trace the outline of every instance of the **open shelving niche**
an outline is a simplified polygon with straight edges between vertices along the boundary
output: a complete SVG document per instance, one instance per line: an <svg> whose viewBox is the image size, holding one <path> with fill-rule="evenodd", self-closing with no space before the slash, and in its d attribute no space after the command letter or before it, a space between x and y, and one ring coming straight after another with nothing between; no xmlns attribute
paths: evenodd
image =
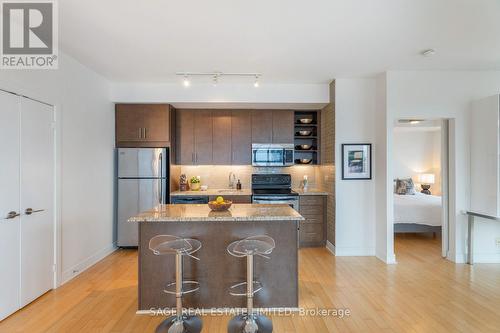
<svg viewBox="0 0 500 333"><path fill-rule="evenodd" d="M297 165L318 165L320 162L320 112L316 110L311 111L295 111L294 118L294 127L295 163ZM301 136L299 133L300 130L310 130L311 134L307 136ZM309 150L302 150L300 147L301 144L308 144L312 146ZM313 120L308 124L304 124L299 121L304 118ZM300 163L300 159L311 159L311 162L306 164Z"/></svg>

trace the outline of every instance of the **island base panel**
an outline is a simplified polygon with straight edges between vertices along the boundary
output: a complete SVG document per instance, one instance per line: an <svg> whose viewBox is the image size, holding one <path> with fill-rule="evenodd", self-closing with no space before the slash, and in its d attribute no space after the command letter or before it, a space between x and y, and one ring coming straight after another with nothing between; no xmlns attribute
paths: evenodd
<svg viewBox="0 0 500 333"><path fill-rule="evenodd" d="M298 307L298 221L256 221L256 222L149 222L139 223L139 310L146 310L175 307L175 296L162 292L167 283L175 281L175 255L156 256L148 248L149 241L154 235L165 234L197 239L202 242L202 248L193 254L201 259L199 261L184 255L184 280L197 280L200 284L200 290L184 296L183 303L185 308L219 308L232 307L244 308L246 304L246 297L229 296L228 288L233 284L246 281L246 258L237 258L230 255L226 249L228 244L236 240L254 235L265 234L275 239L276 247L268 260L255 255L254 264L254 278L262 283L264 288L254 296L254 307Z"/></svg>

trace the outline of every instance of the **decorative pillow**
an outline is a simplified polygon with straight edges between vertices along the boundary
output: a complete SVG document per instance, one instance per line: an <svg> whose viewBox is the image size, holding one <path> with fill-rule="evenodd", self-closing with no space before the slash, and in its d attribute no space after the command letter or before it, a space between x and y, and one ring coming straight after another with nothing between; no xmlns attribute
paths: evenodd
<svg viewBox="0 0 500 333"><path fill-rule="evenodd" d="M415 195L416 193L413 181L411 178L406 178L404 179L397 179L396 186L396 193L400 195Z"/></svg>

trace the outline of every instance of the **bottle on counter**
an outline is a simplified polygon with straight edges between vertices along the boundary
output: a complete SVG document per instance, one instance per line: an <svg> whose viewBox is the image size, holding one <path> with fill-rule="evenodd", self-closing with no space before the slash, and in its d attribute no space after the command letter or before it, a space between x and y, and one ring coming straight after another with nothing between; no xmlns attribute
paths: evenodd
<svg viewBox="0 0 500 333"><path fill-rule="evenodd" d="M239 190L243 189L242 188L242 185L240 181L240 180L239 178L236 185L236 189Z"/></svg>
<svg viewBox="0 0 500 333"><path fill-rule="evenodd" d="M302 186L301 186L304 192L306 192L308 187L308 176L306 175L303 176Z"/></svg>

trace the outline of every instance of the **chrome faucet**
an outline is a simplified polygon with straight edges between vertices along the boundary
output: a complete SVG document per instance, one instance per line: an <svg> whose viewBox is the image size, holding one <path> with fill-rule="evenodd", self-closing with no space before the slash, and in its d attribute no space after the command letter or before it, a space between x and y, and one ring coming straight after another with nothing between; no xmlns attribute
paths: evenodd
<svg viewBox="0 0 500 333"><path fill-rule="evenodd" d="M228 182L229 188L233 189L235 185L236 179L236 175L231 171L229 174L229 184Z"/></svg>

